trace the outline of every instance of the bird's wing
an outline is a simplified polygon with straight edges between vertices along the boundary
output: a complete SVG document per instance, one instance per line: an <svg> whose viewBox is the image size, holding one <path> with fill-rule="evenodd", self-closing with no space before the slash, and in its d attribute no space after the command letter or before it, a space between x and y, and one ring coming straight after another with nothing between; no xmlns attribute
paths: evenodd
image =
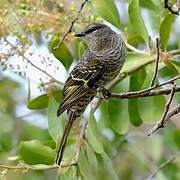
<svg viewBox="0 0 180 180"><path fill-rule="evenodd" d="M69 77L66 82L63 90L63 94L61 102L57 112L57 116L59 116L66 110L76 103L78 99L84 95L93 85L96 82L100 79L105 72L106 68L107 67L103 64L100 64L96 59L89 64L78 64L72 71L69 76Z"/></svg>

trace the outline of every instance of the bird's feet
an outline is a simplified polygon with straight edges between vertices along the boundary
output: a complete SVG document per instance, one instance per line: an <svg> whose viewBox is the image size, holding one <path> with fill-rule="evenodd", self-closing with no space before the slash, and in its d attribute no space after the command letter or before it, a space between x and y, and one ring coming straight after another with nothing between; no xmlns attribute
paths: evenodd
<svg viewBox="0 0 180 180"><path fill-rule="evenodd" d="M103 87L101 91L102 95L105 99L110 99L111 97L111 92L107 89Z"/></svg>

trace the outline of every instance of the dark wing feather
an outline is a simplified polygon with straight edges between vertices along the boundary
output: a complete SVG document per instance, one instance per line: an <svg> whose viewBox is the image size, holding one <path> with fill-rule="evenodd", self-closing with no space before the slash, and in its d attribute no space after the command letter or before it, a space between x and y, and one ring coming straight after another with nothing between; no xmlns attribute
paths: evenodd
<svg viewBox="0 0 180 180"><path fill-rule="evenodd" d="M59 116L66 110L76 103L78 99L88 92L92 85L100 79L104 73L106 69L106 66L103 64L96 64L90 63L92 64L79 64L75 66L75 67L70 74L69 77L66 82L63 90L63 94L61 102L57 112L57 116ZM96 61L95 61L96 63L98 62Z"/></svg>

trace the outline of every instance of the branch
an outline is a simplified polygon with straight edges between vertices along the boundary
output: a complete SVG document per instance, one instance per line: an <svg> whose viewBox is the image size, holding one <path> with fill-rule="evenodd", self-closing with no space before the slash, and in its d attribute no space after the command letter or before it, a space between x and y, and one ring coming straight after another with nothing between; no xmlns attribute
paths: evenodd
<svg viewBox="0 0 180 180"><path fill-rule="evenodd" d="M37 165L30 165L24 164L16 165L12 166L14 165L4 165L0 164L0 169L15 170L28 170L26 171L30 170L34 170L38 171L43 170L48 170L60 168L60 167L63 168L69 167L75 165L73 164L65 164L60 166L56 165L43 165L45 164Z"/></svg>
<svg viewBox="0 0 180 180"><path fill-rule="evenodd" d="M169 110L170 105L174 96L175 91L175 87L176 87L174 83L172 86L172 87L171 91L170 96L167 103L166 102L166 106L160 121L152 128L148 134L148 136L149 136L159 129L162 128L164 128L165 124L166 117Z"/></svg>
<svg viewBox="0 0 180 180"><path fill-rule="evenodd" d="M73 21L72 21L70 26L67 32L66 32L62 38L59 42L57 46L53 48L55 49L53 50L55 50L60 47L63 42L67 36L68 34L72 32L72 27L73 29L74 24L79 18L80 14L83 9L84 5L88 2L88 0L84 0L84 2L82 3L80 8L77 14L77 15Z"/></svg>
<svg viewBox="0 0 180 180"><path fill-rule="evenodd" d="M30 59L28 58L15 46L5 38L4 40L14 49L17 50L18 54L24 58L27 62L40 71L45 74L55 82L56 82L61 85L64 85L64 83L58 80L44 70L37 66L33 63L32 63Z"/></svg>
<svg viewBox="0 0 180 180"><path fill-rule="evenodd" d="M164 0L164 7L166 8L173 14L179 15L180 7L180 1L178 0L177 1L177 5L176 3L177 9L176 11L171 8L173 7L169 5L169 0Z"/></svg>
<svg viewBox="0 0 180 180"><path fill-rule="evenodd" d="M160 47L159 40L160 39L156 38L156 42L157 56L155 64L155 68L152 80L151 81L150 86L151 88L154 84L158 71L158 66L160 54L160 49L159 45Z"/></svg>
<svg viewBox="0 0 180 180"><path fill-rule="evenodd" d="M172 116L173 116L179 113L180 111L180 103L179 105L172 109L167 115L164 121L165 124Z"/></svg>
<svg viewBox="0 0 180 180"><path fill-rule="evenodd" d="M145 180L153 180L158 173L164 168L174 161L180 154L180 152L179 150L176 154L171 157L166 161L159 166L151 175L144 179Z"/></svg>
<svg viewBox="0 0 180 180"><path fill-rule="evenodd" d="M132 51L136 53L142 54L149 55L149 53L138 49L131 45L126 42L125 43L127 48Z"/></svg>
<svg viewBox="0 0 180 180"><path fill-rule="evenodd" d="M127 70L123 72L122 72L113 80L107 85L107 89L111 89L115 86L121 81L127 77L128 76L132 74L142 68L148 65L153 63L156 59L156 58L153 54L148 60L141 64L139 64L135 66L134 67ZM180 49L176 49L176 50L169 51L168 53L173 56L180 56Z"/></svg>
<svg viewBox="0 0 180 180"><path fill-rule="evenodd" d="M113 93L111 94L111 98L127 99L139 98L152 96L167 95L171 93L171 88L167 88L169 89L164 89L154 90L148 91L142 92L144 91L138 91L123 93ZM175 92L180 92L180 86L178 86L175 88Z"/></svg>

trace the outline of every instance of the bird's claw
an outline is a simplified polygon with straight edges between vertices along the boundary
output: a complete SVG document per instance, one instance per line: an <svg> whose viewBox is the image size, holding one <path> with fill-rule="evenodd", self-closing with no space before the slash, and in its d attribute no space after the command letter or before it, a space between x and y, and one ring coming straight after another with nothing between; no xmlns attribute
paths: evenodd
<svg viewBox="0 0 180 180"><path fill-rule="evenodd" d="M104 88L103 87L101 94L102 92L102 96L106 99L110 99L111 97L111 93L108 89Z"/></svg>

